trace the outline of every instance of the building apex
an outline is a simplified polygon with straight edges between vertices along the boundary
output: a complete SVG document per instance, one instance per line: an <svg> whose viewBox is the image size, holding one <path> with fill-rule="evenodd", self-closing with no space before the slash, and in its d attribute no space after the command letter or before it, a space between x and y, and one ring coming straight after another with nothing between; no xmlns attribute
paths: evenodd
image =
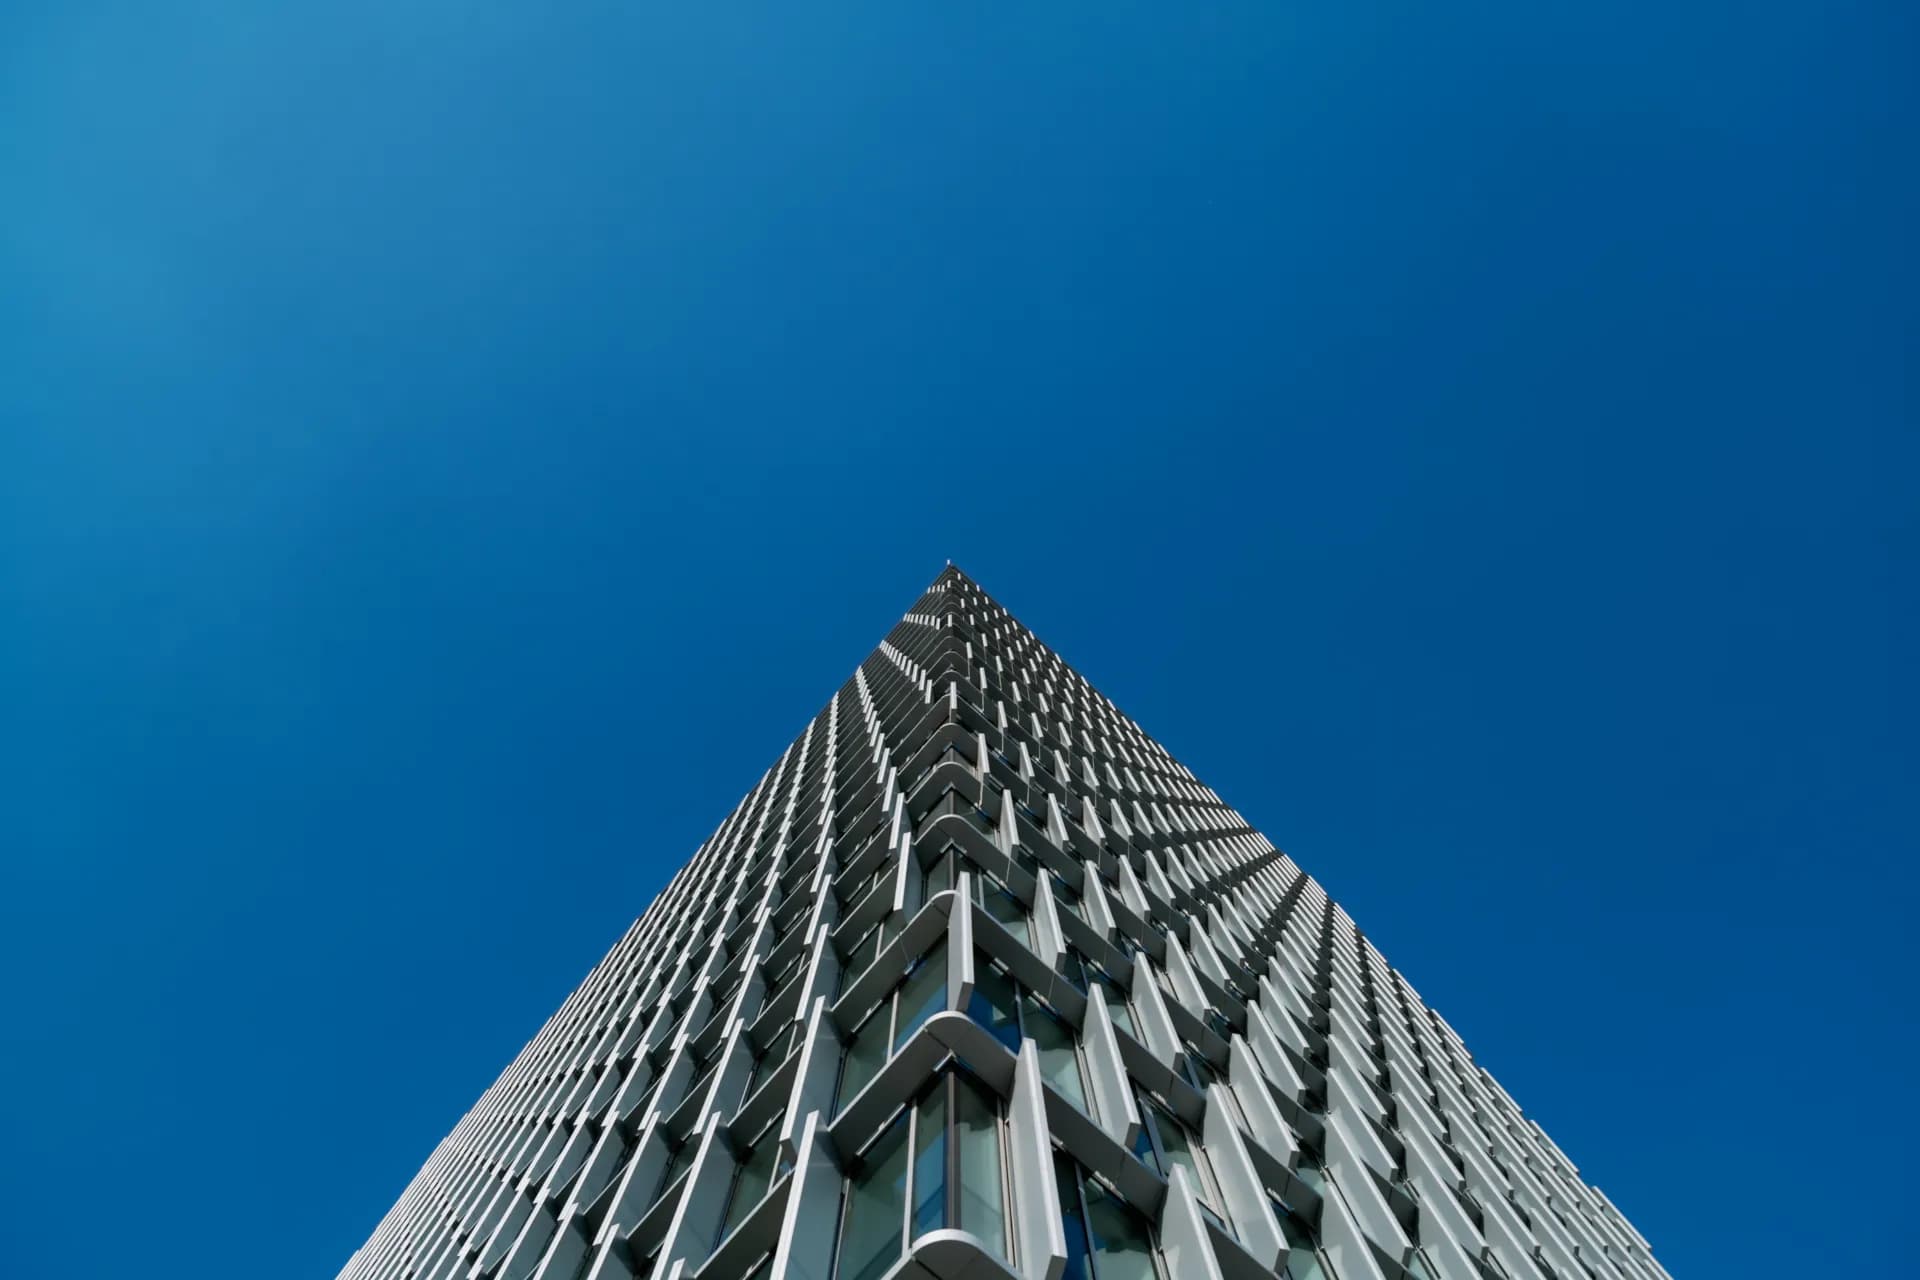
<svg viewBox="0 0 1920 1280"><path fill-rule="evenodd" d="M949 558L945 562L943 569L937 574L929 589L937 588L945 581L955 578L977 586L977 583Z"/></svg>

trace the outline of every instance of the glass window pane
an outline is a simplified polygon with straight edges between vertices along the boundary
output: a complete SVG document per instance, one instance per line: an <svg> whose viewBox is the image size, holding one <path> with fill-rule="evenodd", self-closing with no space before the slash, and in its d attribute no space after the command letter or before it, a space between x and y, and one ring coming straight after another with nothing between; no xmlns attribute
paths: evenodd
<svg viewBox="0 0 1920 1280"><path fill-rule="evenodd" d="M1287 1231L1289 1251L1285 1272L1289 1280L1326 1280L1326 1273L1319 1263L1317 1252L1309 1242L1296 1242L1293 1231ZM1282 1221L1286 1222L1287 1218L1283 1216Z"/></svg>
<svg viewBox="0 0 1920 1280"><path fill-rule="evenodd" d="M940 893L953 889L954 861L951 849L941 854L926 871L923 878L923 902Z"/></svg>
<svg viewBox="0 0 1920 1280"><path fill-rule="evenodd" d="M1214 1199L1211 1178L1202 1169L1183 1124L1175 1116L1150 1103L1147 1108L1151 1114L1162 1148L1168 1161L1185 1169L1201 1197L1211 1203Z"/></svg>
<svg viewBox="0 0 1920 1280"><path fill-rule="evenodd" d="M968 1007L969 1016L995 1036L1010 1051L1018 1054L1021 1039L1015 987L1004 973L990 966L983 955L976 954L974 992Z"/></svg>
<svg viewBox="0 0 1920 1280"><path fill-rule="evenodd" d="M1084 919L1084 910L1079 893L1067 885L1056 875L1051 879L1056 904L1078 917Z"/></svg>
<svg viewBox="0 0 1920 1280"><path fill-rule="evenodd" d="M891 1048L896 1050L933 1015L947 1008L947 989L946 948L944 942L925 955L899 990L899 1014Z"/></svg>
<svg viewBox="0 0 1920 1280"><path fill-rule="evenodd" d="M983 907L989 916L1001 924L1016 938L1031 949L1032 945L1025 907L1013 894L997 882L986 878L983 874L975 880Z"/></svg>
<svg viewBox="0 0 1920 1280"><path fill-rule="evenodd" d="M876 956L880 942L880 931L877 927L869 930L854 947L848 958L844 973L849 976L861 974Z"/></svg>
<svg viewBox="0 0 1920 1280"><path fill-rule="evenodd" d="M1036 1041L1043 1078L1084 1113L1088 1109L1072 1031L1053 1014L1028 995L1023 998L1027 1034Z"/></svg>
<svg viewBox="0 0 1920 1280"><path fill-rule="evenodd" d="M786 1029L773 1039L765 1052L755 1059L747 1084L742 1095L743 1102L789 1058L797 1034L797 1024L789 1023Z"/></svg>
<svg viewBox="0 0 1920 1280"><path fill-rule="evenodd" d="M1144 1164L1153 1169L1164 1177L1166 1172L1159 1158L1153 1139L1153 1121L1150 1113L1142 1108L1142 1123L1132 1148L1132 1154Z"/></svg>
<svg viewBox="0 0 1920 1280"><path fill-rule="evenodd" d="M1094 975L1095 982L1104 992L1109 1013L1114 1026L1135 1038L1139 1038L1128 1001L1127 995L1112 978L1101 972Z"/></svg>
<svg viewBox="0 0 1920 1280"><path fill-rule="evenodd" d="M845 1051L840 1084L836 1102L836 1114L876 1075L888 1056L886 1039L888 1020L884 1006L863 1025Z"/></svg>
<svg viewBox="0 0 1920 1280"><path fill-rule="evenodd" d="M1077 949L1069 946L1064 954L1062 962L1062 971L1072 985L1083 994L1087 992L1089 976L1082 957Z"/></svg>
<svg viewBox="0 0 1920 1280"><path fill-rule="evenodd" d="M934 1091L919 1104L916 1112L913 1171L913 1214L911 1235L915 1236L946 1226L947 1158L947 1084L944 1077Z"/></svg>
<svg viewBox="0 0 1920 1280"><path fill-rule="evenodd" d="M904 1114L867 1154L860 1171L848 1183L836 1280L877 1280L901 1255L907 1167L906 1120Z"/></svg>
<svg viewBox="0 0 1920 1280"><path fill-rule="evenodd" d="M1056 1153L1055 1172L1058 1196L1061 1205L1063 1231L1067 1248L1067 1262L1061 1280L1092 1280L1088 1259L1088 1241L1085 1221L1081 1209L1078 1172L1070 1161Z"/></svg>
<svg viewBox="0 0 1920 1280"><path fill-rule="evenodd" d="M978 1237L995 1255L1006 1258L1006 1218L1003 1192L1001 1142L998 1108L973 1082L961 1077L958 1081L955 1134L958 1147L960 1191L960 1226Z"/></svg>
<svg viewBox="0 0 1920 1280"><path fill-rule="evenodd" d="M664 1167L656 1194L656 1199L681 1176L686 1172L694 1153L694 1143L687 1142L673 1152L671 1157Z"/></svg>
<svg viewBox="0 0 1920 1280"><path fill-rule="evenodd" d="M1089 1177L1082 1184L1086 1194L1088 1219L1097 1280L1155 1280L1150 1238L1147 1228L1138 1215Z"/></svg>
<svg viewBox="0 0 1920 1280"><path fill-rule="evenodd" d="M767 1133L742 1165L738 1173L721 1229L720 1238L724 1238L763 1198L772 1181L779 1145L776 1135Z"/></svg>

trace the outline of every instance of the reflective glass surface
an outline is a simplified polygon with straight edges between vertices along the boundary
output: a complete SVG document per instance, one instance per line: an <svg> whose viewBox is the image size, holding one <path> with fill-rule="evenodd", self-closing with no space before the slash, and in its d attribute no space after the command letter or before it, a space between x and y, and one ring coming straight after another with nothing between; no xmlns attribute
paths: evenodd
<svg viewBox="0 0 1920 1280"><path fill-rule="evenodd" d="M913 1210L912 1233L916 1236L948 1225L946 1212L948 1147L948 1100L945 1080L916 1108L913 1171Z"/></svg>
<svg viewBox="0 0 1920 1280"><path fill-rule="evenodd" d="M904 1115L866 1154L860 1172L850 1180L846 1196L836 1280L876 1280L900 1257L907 1174L907 1123Z"/></svg>
<svg viewBox="0 0 1920 1280"><path fill-rule="evenodd" d="M960 1226L974 1235L998 1255L1006 1257L1006 1214L1004 1202L1001 1140L997 1106L973 1082L962 1079L956 1092L955 1141L958 1148Z"/></svg>

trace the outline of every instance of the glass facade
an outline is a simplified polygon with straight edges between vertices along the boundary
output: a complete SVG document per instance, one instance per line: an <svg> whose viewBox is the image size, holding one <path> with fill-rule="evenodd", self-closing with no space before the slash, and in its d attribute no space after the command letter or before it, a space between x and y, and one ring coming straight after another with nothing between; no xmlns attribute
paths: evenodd
<svg viewBox="0 0 1920 1280"><path fill-rule="evenodd" d="M877 1280L921 1248L919 1272L1045 1274L1058 1262L1071 1280L1184 1280L1210 1254L1222 1275L1310 1280L1541 1280L1603 1272L1606 1280L1668 1280L1642 1238L1573 1168L1318 884L965 576L949 567L929 588L459 1124L344 1271L340 1280L642 1280ZM928 1028L970 968L966 1019ZM1067 1254L1044 1229L1057 1212Z"/></svg>
<svg viewBox="0 0 1920 1280"><path fill-rule="evenodd" d="M903 982L857 1029L846 1047L836 1105L843 1108L875 1076L890 1057L929 1018L946 1008L947 992L946 952L944 942L917 959Z"/></svg>
<svg viewBox="0 0 1920 1280"><path fill-rule="evenodd" d="M1151 1228L1142 1215L1109 1187L1063 1154L1055 1157L1056 1187L1060 1205L1068 1259L1062 1280L1159 1280Z"/></svg>
<svg viewBox="0 0 1920 1280"><path fill-rule="evenodd" d="M1009 1258L1003 1121L997 1097L963 1071L949 1069L898 1115L860 1158L858 1168L847 1178L834 1276L839 1280L874 1280L897 1262L915 1238L950 1227L968 1232L997 1257Z"/></svg>

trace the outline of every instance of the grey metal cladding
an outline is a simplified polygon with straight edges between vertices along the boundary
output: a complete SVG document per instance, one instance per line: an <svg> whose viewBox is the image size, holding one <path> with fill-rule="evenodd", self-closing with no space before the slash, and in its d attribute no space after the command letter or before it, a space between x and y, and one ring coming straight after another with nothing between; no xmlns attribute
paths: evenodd
<svg viewBox="0 0 1920 1280"><path fill-rule="evenodd" d="M452 1131L342 1272L341 1280L1007 1280L1254 1280L1664 1278L1645 1241L1518 1108L1322 888L959 571L948 567Z"/></svg>

